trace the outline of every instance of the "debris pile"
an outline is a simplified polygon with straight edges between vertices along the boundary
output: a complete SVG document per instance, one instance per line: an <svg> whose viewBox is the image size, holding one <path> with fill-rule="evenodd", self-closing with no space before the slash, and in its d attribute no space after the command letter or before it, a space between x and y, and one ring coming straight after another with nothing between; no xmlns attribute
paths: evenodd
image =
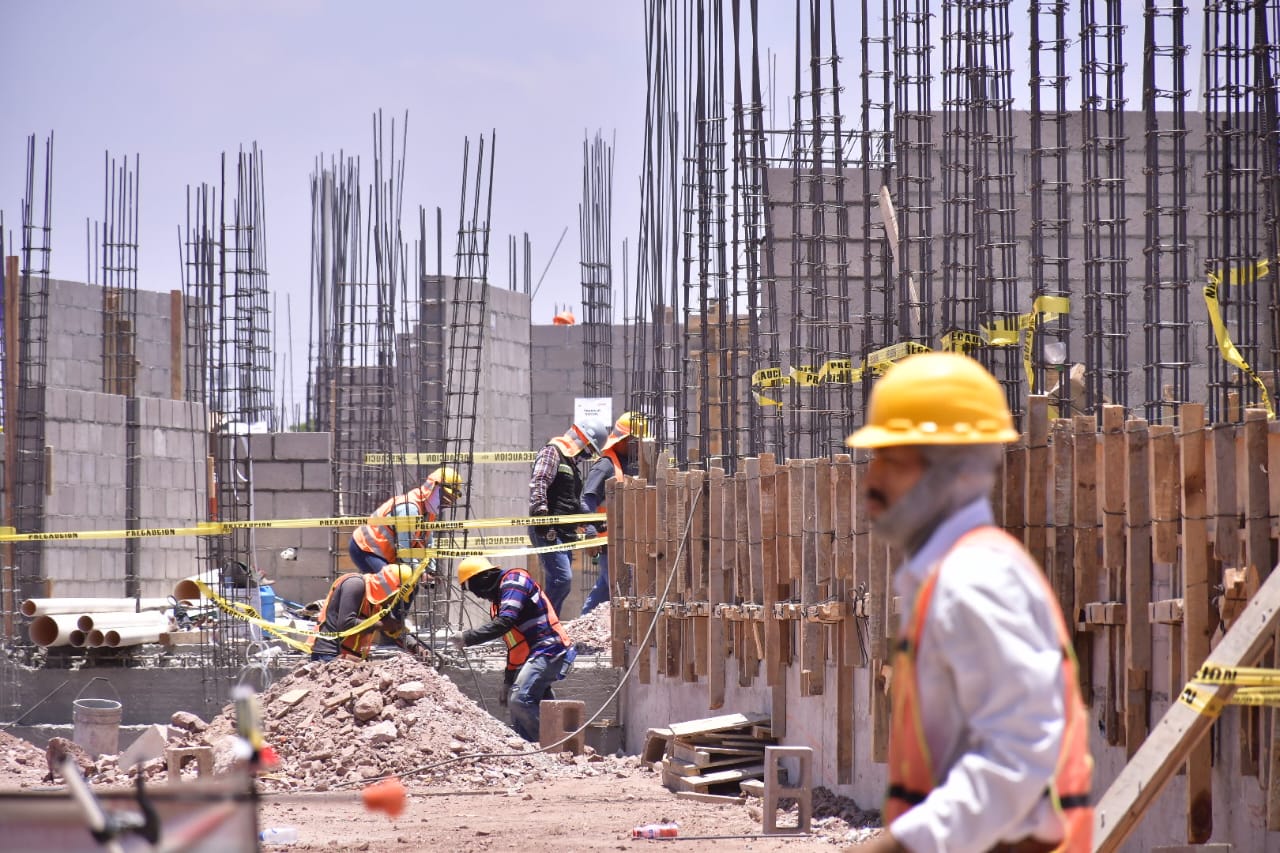
<svg viewBox="0 0 1280 853"><path fill-rule="evenodd" d="M409 655L395 655L372 664L343 660L303 664L260 696L264 739L279 757L279 766L260 777L269 790L325 790L339 783L351 783L386 774L399 774L466 754L503 754L503 758L468 759L419 774L420 779L448 779L454 784L508 785L528 779L532 773L557 766L558 759L541 754L510 755L529 751L532 747L464 696L449 679ZM229 706L198 735L198 741L215 747L215 772L221 772L236 759L231 747L236 724L234 710Z"/></svg>
<svg viewBox="0 0 1280 853"><path fill-rule="evenodd" d="M48 769L45 751L40 749L23 739L0 730L0 786L24 788L40 786L44 784L43 779Z"/></svg>
<svg viewBox="0 0 1280 853"><path fill-rule="evenodd" d="M777 743L771 732L769 715L730 714L718 717L675 723L664 729L649 729L642 758L654 762L661 761L662 784L671 791L737 797L743 781L763 779L765 746Z"/></svg>
<svg viewBox="0 0 1280 853"><path fill-rule="evenodd" d="M565 623L563 627L580 654L595 654L609 651L612 637L611 624L611 607L609 602L604 602L593 609L589 614Z"/></svg>

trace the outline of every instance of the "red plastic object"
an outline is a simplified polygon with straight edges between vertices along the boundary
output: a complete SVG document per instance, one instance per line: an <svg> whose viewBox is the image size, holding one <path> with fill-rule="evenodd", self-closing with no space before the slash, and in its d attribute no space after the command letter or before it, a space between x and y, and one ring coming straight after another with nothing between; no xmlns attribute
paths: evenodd
<svg viewBox="0 0 1280 853"><path fill-rule="evenodd" d="M678 836L678 824L671 822L662 822L637 827L632 830L632 838L674 838Z"/></svg>

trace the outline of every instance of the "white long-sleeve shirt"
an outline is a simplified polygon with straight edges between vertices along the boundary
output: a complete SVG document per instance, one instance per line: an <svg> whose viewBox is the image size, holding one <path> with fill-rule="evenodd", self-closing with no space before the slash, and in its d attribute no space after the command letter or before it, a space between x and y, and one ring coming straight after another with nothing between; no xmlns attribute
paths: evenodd
<svg viewBox="0 0 1280 853"><path fill-rule="evenodd" d="M945 562L932 597L918 651L917 668L920 715L937 785L924 801L893 821L889 831L913 853L983 851L1002 841L1013 842L1031 836L1047 841L1060 841L1063 831L1045 792L1055 772L1064 725L1062 653L1046 587L1005 553L979 545L954 546L965 533L994 522L990 506L985 497L968 505L944 521L915 555L897 570L893 585L901 600L902 626L909 624L918 589L939 561Z"/></svg>

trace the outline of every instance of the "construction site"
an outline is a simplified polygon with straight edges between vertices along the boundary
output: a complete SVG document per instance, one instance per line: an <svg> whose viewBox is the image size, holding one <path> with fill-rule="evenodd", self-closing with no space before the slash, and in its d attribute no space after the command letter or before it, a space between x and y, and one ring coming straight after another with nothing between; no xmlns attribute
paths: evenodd
<svg viewBox="0 0 1280 853"><path fill-rule="evenodd" d="M633 15L644 29L645 103L639 175L615 171L615 136L591 129L582 138L577 237L581 300L554 317L535 315L536 277L552 248L494 230L496 166L504 154L505 125L452 141L454 198L406 199L405 161L418 144L404 113L373 111L366 150L316 153L311 169L305 388L284 399L262 149L209 150L208 169L183 187L143 184L138 156L109 151L102 160L102 198L80 241L75 211L53 211L57 128L8 129L4 170L25 176L17 215L0 198L0 420L4 449L0 494L0 850L594 850L640 844L633 828L676 825L685 850L856 847L879 837L888 772L893 654L904 617L892 578L905 556L876 532L864 500L869 453L846 447L882 374L915 352L969 354L997 377L1021 438L1007 446L992 502L996 519L1042 567L1068 623L1089 723L1095 851L1280 851L1280 459L1280 2L908 0L797 1L788 45L767 44L757 0L644 0ZM477 553L546 581L531 538L530 474L537 451L587 412L643 419L635 473L607 486L608 601L579 617L601 569L589 539L568 544L574 579L560 616L579 657L542 711L540 743L525 742L508 726L502 641L461 649L449 641L491 616L456 580L457 562ZM383 640L366 661L309 659L321 601L353 564L347 543L383 502L416 487L445 465L466 485L401 560L420 567L406 623L427 650L416 657ZM139 287L139 211L158 193L185 197L177 261L166 246L168 292ZM639 230L619 234L614 185L639 179ZM52 277L54 249L86 256L83 280ZM1252 687L1220 675L1243 666L1272 673ZM405 786L392 806L378 799L388 779Z"/></svg>

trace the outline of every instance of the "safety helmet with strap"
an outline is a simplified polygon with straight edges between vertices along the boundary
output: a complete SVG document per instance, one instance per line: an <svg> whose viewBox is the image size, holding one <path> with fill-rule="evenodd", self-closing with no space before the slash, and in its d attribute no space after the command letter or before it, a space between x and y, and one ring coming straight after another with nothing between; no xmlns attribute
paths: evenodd
<svg viewBox="0 0 1280 853"><path fill-rule="evenodd" d="M427 477L425 484L434 484L440 488L443 496L448 498L452 502L456 502L460 497L465 484L461 475L455 468L447 466L441 466L432 471Z"/></svg>
<svg viewBox="0 0 1280 853"><path fill-rule="evenodd" d="M463 586L475 576L484 572L499 568L487 558L482 556L470 556L460 562L457 569L457 580L459 585Z"/></svg>
<svg viewBox="0 0 1280 853"><path fill-rule="evenodd" d="M962 354L945 352L927 352L913 355L891 366L872 388L866 424L848 437L846 443L849 447L870 449L906 445L965 445L1007 443L1019 438L1002 388L996 379L976 361Z"/></svg>
<svg viewBox="0 0 1280 853"><path fill-rule="evenodd" d="M397 594L406 599L413 586L414 570L408 566L401 564L387 564L378 573L364 575L367 600L376 605L382 605Z"/></svg>

